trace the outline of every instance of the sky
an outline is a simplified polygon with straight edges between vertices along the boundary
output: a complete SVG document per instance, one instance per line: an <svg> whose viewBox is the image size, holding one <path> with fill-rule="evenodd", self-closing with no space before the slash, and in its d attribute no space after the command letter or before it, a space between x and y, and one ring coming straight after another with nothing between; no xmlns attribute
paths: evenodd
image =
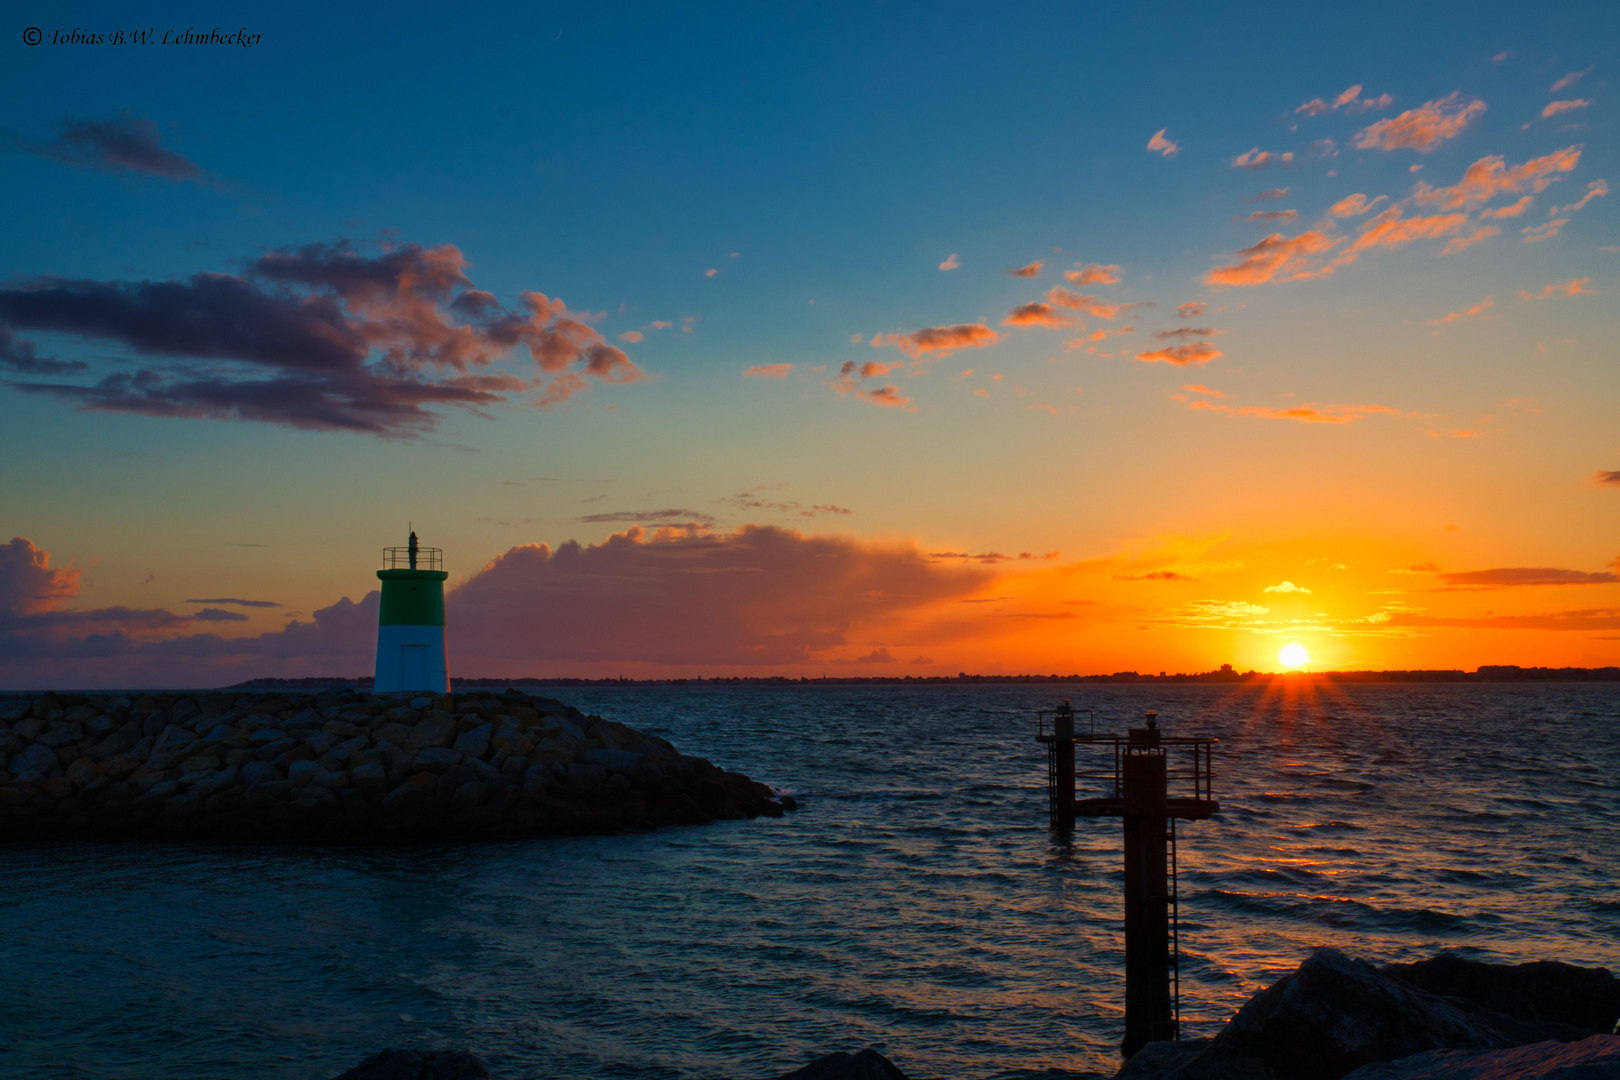
<svg viewBox="0 0 1620 1080"><path fill-rule="evenodd" d="M0 580L0 688L214 686L249 677L370 674L382 550L414 531L445 554L451 674L473 676L919 675L1280 669L1283 646L1304 645L1313 670L1620 664L1620 394L1614 73L1620 11L1603 5L1376 5L1339 9L1027 4L394 7L371 13L326 5L152 6L134 26L125 5L12 13L0 84Z"/></svg>

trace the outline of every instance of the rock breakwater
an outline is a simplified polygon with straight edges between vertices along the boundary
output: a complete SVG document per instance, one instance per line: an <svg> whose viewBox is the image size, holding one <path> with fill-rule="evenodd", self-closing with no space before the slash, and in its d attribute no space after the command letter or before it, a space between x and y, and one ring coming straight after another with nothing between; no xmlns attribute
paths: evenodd
<svg viewBox="0 0 1620 1080"><path fill-rule="evenodd" d="M110 695L53 693L0 697L0 837L194 837L232 840L421 839L448 837L599 833L784 813L794 802L739 773L681 753L667 741L548 699L516 691L391 695L337 689L315 695L253 692Z"/></svg>

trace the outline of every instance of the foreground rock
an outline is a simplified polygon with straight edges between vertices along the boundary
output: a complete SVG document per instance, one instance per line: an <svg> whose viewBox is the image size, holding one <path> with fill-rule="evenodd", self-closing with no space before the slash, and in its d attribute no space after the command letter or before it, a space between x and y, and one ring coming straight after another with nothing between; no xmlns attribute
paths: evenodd
<svg viewBox="0 0 1620 1080"><path fill-rule="evenodd" d="M846 1052L836 1052L825 1056L800 1069L782 1076L779 1080L907 1080L904 1073L886 1058L874 1049L869 1048L852 1055Z"/></svg>
<svg viewBox="0 0 1620 1080"><path fill-rule="evenodd" d="M0 837L212 837L224 839L416 838L594 833L780 814L794 804L745 776L678 752L669 742L550 700L517 692L389 695L343 690L312 695L226 692L127 696L56 694L0 697Z"/></svg>
<svg viewBox="0 0 1620 1080"><path fill-rule="evenodd" d="M1521 965L1515 968L1481 964L1472 978L1442 955L1433 961L1382 969L1325 947L1314 952L1298 969L1249 1000L1214 1039L1148 1045L1120 1071L1118 1080L1336 1080L1366 1066L1435 1051L1491 1052L1551 1040L1565 1042L1611 1029L1620 1005L1620 984L1602 969L1583 969L1561 964ZM1444 998L1424 988L1424 981L1454 992Z"/></svg>
<svg viewBox="0 0 1620 1080"><path fill-rule="evenodd" d="M1594 1035L1574 1043L1544 1042L1505 1050L1482 1052L1454 1051L1431 1051L1396 1061L1365 1066L1347 1075L1343 1080L1617 1080L1620 1076L1620 1037L1612 1035Z"/></svg>

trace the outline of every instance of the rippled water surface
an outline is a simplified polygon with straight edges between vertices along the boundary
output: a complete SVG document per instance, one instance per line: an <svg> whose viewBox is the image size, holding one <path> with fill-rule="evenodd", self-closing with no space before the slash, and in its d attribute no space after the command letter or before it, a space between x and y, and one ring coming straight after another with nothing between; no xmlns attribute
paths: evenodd
<svg viewBox="0 0 1620 1080"><path fill-rule="evenodd" d="M830 1050L877 1046L913 1077L1010 1077L1022 1070L1114 1071L1123 1015L1118 821L1083 822L1070 844L1046 831L1042 749L1032 742L1032 711L1068 695L1115 731L1154 707L1171 734L1217 734L1219 817L1182 828L1183 1014L1188 1035L1211 1033L1243 999L1324 942L1380 963L1454 947L1485 960L1552 958L1620 968L1620 685L1317 687L1313 692L1213 687L669 687L561 691L564 701L642 728L800 797L804 809L789 816L633 835L406 848L56 845L0 848L0 1074L8 1078L329 1078L382 1046L468 1046L500 1077L772 1078Z"/></svg>

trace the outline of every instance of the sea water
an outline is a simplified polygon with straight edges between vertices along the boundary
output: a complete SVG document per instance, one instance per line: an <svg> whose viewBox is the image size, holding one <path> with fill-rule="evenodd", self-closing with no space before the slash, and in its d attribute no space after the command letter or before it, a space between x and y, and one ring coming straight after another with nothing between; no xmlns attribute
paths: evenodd
<svg viewBox="0 0 1620 1080"><path fill-rule="evenodd" d="M774 1078L826 1052L876 1046L912 1077L1009 1078L1050 1069L1112 1073L1122 1029L1120 822L1083 819L1069 840L1047 830L1044 748L1034 742L1033 712L1067 698L1119 733L1155 708L1166 733L1215 735L1217 818L1180 826L1181 1004L1186 1036L1213 1033L1243 1000L1324 943L1375 962L1418 959L1443 948L1501 963L1545 958L1620 968L1620 685L1257 685L1253 686L690 686L556 690L565 702L633 725L795 795L803 809L784 817L612 836L394 847L48 844L0 847L0 1077L329 1079L384 1046L470 1048L498 1078Z"/></svg>

